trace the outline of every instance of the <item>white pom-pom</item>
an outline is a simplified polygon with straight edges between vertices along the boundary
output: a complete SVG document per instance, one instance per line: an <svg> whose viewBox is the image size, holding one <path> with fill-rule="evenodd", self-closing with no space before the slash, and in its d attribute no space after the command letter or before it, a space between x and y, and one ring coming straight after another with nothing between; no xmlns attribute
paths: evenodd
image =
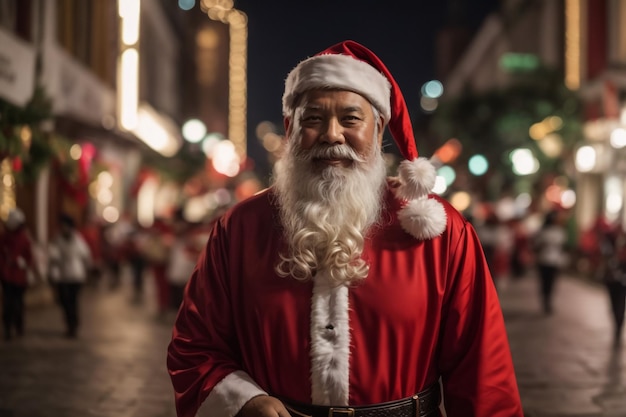
<svg viewBox="0 0 626 417"><path fill-rule="evenodd" d="M398 175L401 182L401 185L397 191L397 195L401 198L408 200L413 200L427 195L434 188L436 177L436 169L428 159L421 157L411 161L407 160L402 161L398 168Z"/></svg>
<svg viewBox="0 0 626 417"><path fill-rule="evenodd" d="M425 197L409 201L398 213L398 217L401 225L404 230L416 238L424 240L436 237L442 234L446 227L447 217L444 207L440 202L432 198L423 198Z"/></svg>

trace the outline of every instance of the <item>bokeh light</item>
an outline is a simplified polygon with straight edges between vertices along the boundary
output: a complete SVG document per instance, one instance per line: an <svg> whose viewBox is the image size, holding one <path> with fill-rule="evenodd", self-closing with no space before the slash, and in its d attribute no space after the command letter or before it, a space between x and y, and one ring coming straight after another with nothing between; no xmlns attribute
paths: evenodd
<svg viewBox="0 0 626 417"><path fill-rule="evenodd" d="M437 109L438 105L438 101L437 99L425 96L422 96L420 100L420 105L423 111L428 113L433 112Z"/></svg>
<svg viewBox="0 0 626 417"><path fill-rule="evenodd" d="M589 172L595 168L597 156L596 152L594 148L590 146L582 146L577 150L575 158L575 164L578 171L583 172Z"/></svg>
<svg viewBox="0 0 626 417"><path fill-rule="evenodd" d="M422 86L421 91L423 96L436 99L442 96L444 90L441 82L437 80L432 80L427 82Z"/></svg>
<svg viewBox="0 0 626 417"><path fill-rule="evenodd" d="M524 148L516 149L510 153L510 159L513 164L513 172L517 175L523 176L532 174L538 171L539 167L539 162L534 156L530 149Z"/></svg>
<svg viewBox="0 0 626 417"><path fill-rule="evenodd" d="M559 134L555 133L550 133L537 143L539 147L545 155L551 158L555 158L561 155L563 151L563 142L562 138Z"/></svg>
<svg viewBox="0 0 626 417"><path fill-rule="evenodd" d="M110 223L113 223L119 220L120 215L119 211L116 207L110 206L108 206L103 209L102 216L104 220Z"/></svg>
<svg viewBox="0 0 626 417"><path fill-rule="evenodd" d="M446 192L448 187L447 188L446 182L444 178L440 176L436 176L435 183L432 191L435 193L440 195Z"/></svg>
<svg viewBox="0 0 626 417"><path fill-rule="evenodd" d="M626 146L626 129L622 128L616 128L611 132L610 137L610 143L612 147L616 149L620 149Z"/></svg>
<svg viewBox="0 0 626 417"><path fill-rule="evenodd" d="M468 168L471 174L477 176L481 176L485 174L489 168L489 164L485 156L481 155L482 154L478 154L471 157L468 162Z"/></svg>
<svg viewBox="0 0 626 417"><path fill-rule="evenodd" d="M468 209L470 205L472 200L470 194L464 191L460 191L453 194L450 198L450 203L458 210L462 212Z"/></svg>
<svg viewBox="0 0 626 417"><path fill-rule="evenodd" d="M201 120L197 119L190 119L183 124L182 128L182 132L183 136L188 142L193 143L197 143L201 141L205 136L207 132L207 129L205 125Z"/></svg>
<svg viewBox="0 0 626 417"><path fill-rule="evenodd" d="M455 138L451 138L435 151L434 156L435 157L444 164L448 164L453 161L459 156L462 151L462 145L459 140Z"/></svg>
<svg viewBox="0 0 626 417"><path fill-rule="evenodd" d="M240 159L236 151L234 143L229 140L223 140L216 144L212 156L212 165L217 172L230 177L236 176L240 170Z"/></svg>
<svg viewBox="0 0 626 417"><path fill-rule="evenodd" d="M178 5L180 9L187 11L192 9L195 5L195 0L178 0Z"/></svg>
<svg viewBox="0 0 626 417"><path fill-rule="evenodd" d="M445 181L445 185L449 186L454 182L456 178L456 174L455 170L451 167L447 165L444 165L437 170L437 175L442 177Z"/></svg>
<svg viewBox="0 0 626 417"><path fill-rule="evenodd" d="M208 158L212 158L214 149L217 144L225 138L219 133L210 133L206 135L201 144L202 151Z"/></svg>
<svg viewBox="0 0 626 417"><path fill-rule="evenodd" d="M561 201L560 203L563 208L567 209L571 208L575 205L576 201L576 192L570 189L566 189L568 190L564 190L561 194Z"/></svg>

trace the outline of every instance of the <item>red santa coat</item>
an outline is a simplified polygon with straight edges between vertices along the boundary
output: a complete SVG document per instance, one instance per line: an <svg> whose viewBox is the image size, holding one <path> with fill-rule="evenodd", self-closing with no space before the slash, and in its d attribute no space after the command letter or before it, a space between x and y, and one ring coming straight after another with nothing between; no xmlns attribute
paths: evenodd
<svg viewBox="0 0 626 417"><path fill-rule="evenodd" d="M175 392L179 417L193 417L201 406L212 416L234 416L245 402L255 395L266 393L300 402L355 406L391 401L411 396L441 378L447 417L505 417L523 416L504 323L497 295L475 231L458 212L442 200L448 219L446 231L440 236L429 240L417 240L402 229L395 216L400 203L388 191L382 225L371 232L367 239L363 255L370 267L369 275L362 283L350 288L330 288L322 272L311 283L278 276L274 269L285 246L273 194L269 190L240 203L217 222L187 287L168 350L168 366Z"/></svg>

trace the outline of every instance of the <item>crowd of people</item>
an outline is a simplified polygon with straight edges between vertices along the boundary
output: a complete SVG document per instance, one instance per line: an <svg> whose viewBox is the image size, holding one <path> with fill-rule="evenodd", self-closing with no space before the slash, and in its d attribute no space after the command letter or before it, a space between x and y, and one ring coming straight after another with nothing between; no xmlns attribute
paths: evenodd
<svg viewBox="0 0 626 417"><path fill-rule="evenodd" d="M99 254L94 260L95 267L93 280L101 282L112 290L119 288L125 271L128 271L132 292L132 302L140 304L146 301L146 280L152 278L155 298L154 302L159 316L164 316L170 311L176 311L180 304L182 289L191 275L200 252L206 241L212 223L193 223L186 220L181 210L177 210L170 218L158 218L148 227L141 226L137 221L131 220L130 216L123 216L119 221L100 227L100 234L95 234L96 239L87 240L92 251Z"/></svg>
<svg viewBox="0 0 626 417"><path fill-rule="evenodd" d="M189 223L179 211L170 219L158 219L149 227L142 227L127 216L115 223L108 223L92 221L79 224L73 216L64 213L59 216L57 230L45 245L37 243L27 226L27 220L23 211L18 208L10 210L5 221L0 223L0 282L2 286L2 321L5 341L24 335L25 323L26 298L29 288L37 286L48 286L53 300L58 306L66 337L77 338L81 320L80 302L81 294L86 286L95 286L113 291L121 289L124 277L128 277L131 291L131 302L139 304L147 300L146 282L151 279L157 316L165 319L168 314L176 312L181 302L183 289L192 272L199 254L208 236L210 225Z"/></svg>
<svg viewBox="0 0 626 417"><path fill-rule="evenodd" d="M494 210L488 210L484 219L474 220L481 243L497 289L505 288L510 281L523 278L531 273L538 277L538 295L542 309L545 314L552 314L555 285L559 275L570 267L571 253L576 249L576 244L569 235L567 225L569 214L567 210L556 208L545 211L509 219L501 219Z"/></svg>
<svg viewBox="0 0 626 417"><path fill-rule="evenodd" d="M512 279L519 279L529 275L537 276L538 295L543 312L548 315L553 313L553 301L559 277L566 272L572 272L606 288L609 309L613 327L613 343L616 348L622 346L626 304L626 230L619 220L610 221L600 215L591 226L578 231L578 236L572 237L569 233L568 225L570 213L562 209L553 209L540 214L536 227L528 218L518 218L511 220L501 220L492 210L475 225L497 288L503 288Z"/></svg>

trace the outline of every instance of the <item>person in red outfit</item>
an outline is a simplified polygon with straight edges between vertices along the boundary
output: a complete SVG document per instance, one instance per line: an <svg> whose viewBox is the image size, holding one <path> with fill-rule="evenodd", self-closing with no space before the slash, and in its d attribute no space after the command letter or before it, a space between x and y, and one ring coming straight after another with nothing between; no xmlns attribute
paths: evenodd
<svg viewBox="0 0 626 417"><path fill-rule="evenodd" d="M24 213L18 207L10 210L4 225L6 231L0 235L0 282L2 286L2 312L5 340L10 340L14 335L21 336L24 331L24 298L26 290L29 284L28 275L33 266L33 257L32 242L26 226Z"/></svg>
<svg viewBox="0 0 626 417"><path fill-rule="evenodd" d="M275 166L273 186L231 207L215 224L185 290L168 349L167 364L173 386L178 416L261 417L316 416L441 416L443 407L448 417L523 417L503 316L497 294L475 230L448 202L430 192L437 177L432 163L418 154L408 111L400 89L387 68L373 52L354 41L345 41L299 63L286 78L283 109L288 148ZM400 163L397 177L388 177L382 151L383 128L387 126L405 160Z"/></svg>

